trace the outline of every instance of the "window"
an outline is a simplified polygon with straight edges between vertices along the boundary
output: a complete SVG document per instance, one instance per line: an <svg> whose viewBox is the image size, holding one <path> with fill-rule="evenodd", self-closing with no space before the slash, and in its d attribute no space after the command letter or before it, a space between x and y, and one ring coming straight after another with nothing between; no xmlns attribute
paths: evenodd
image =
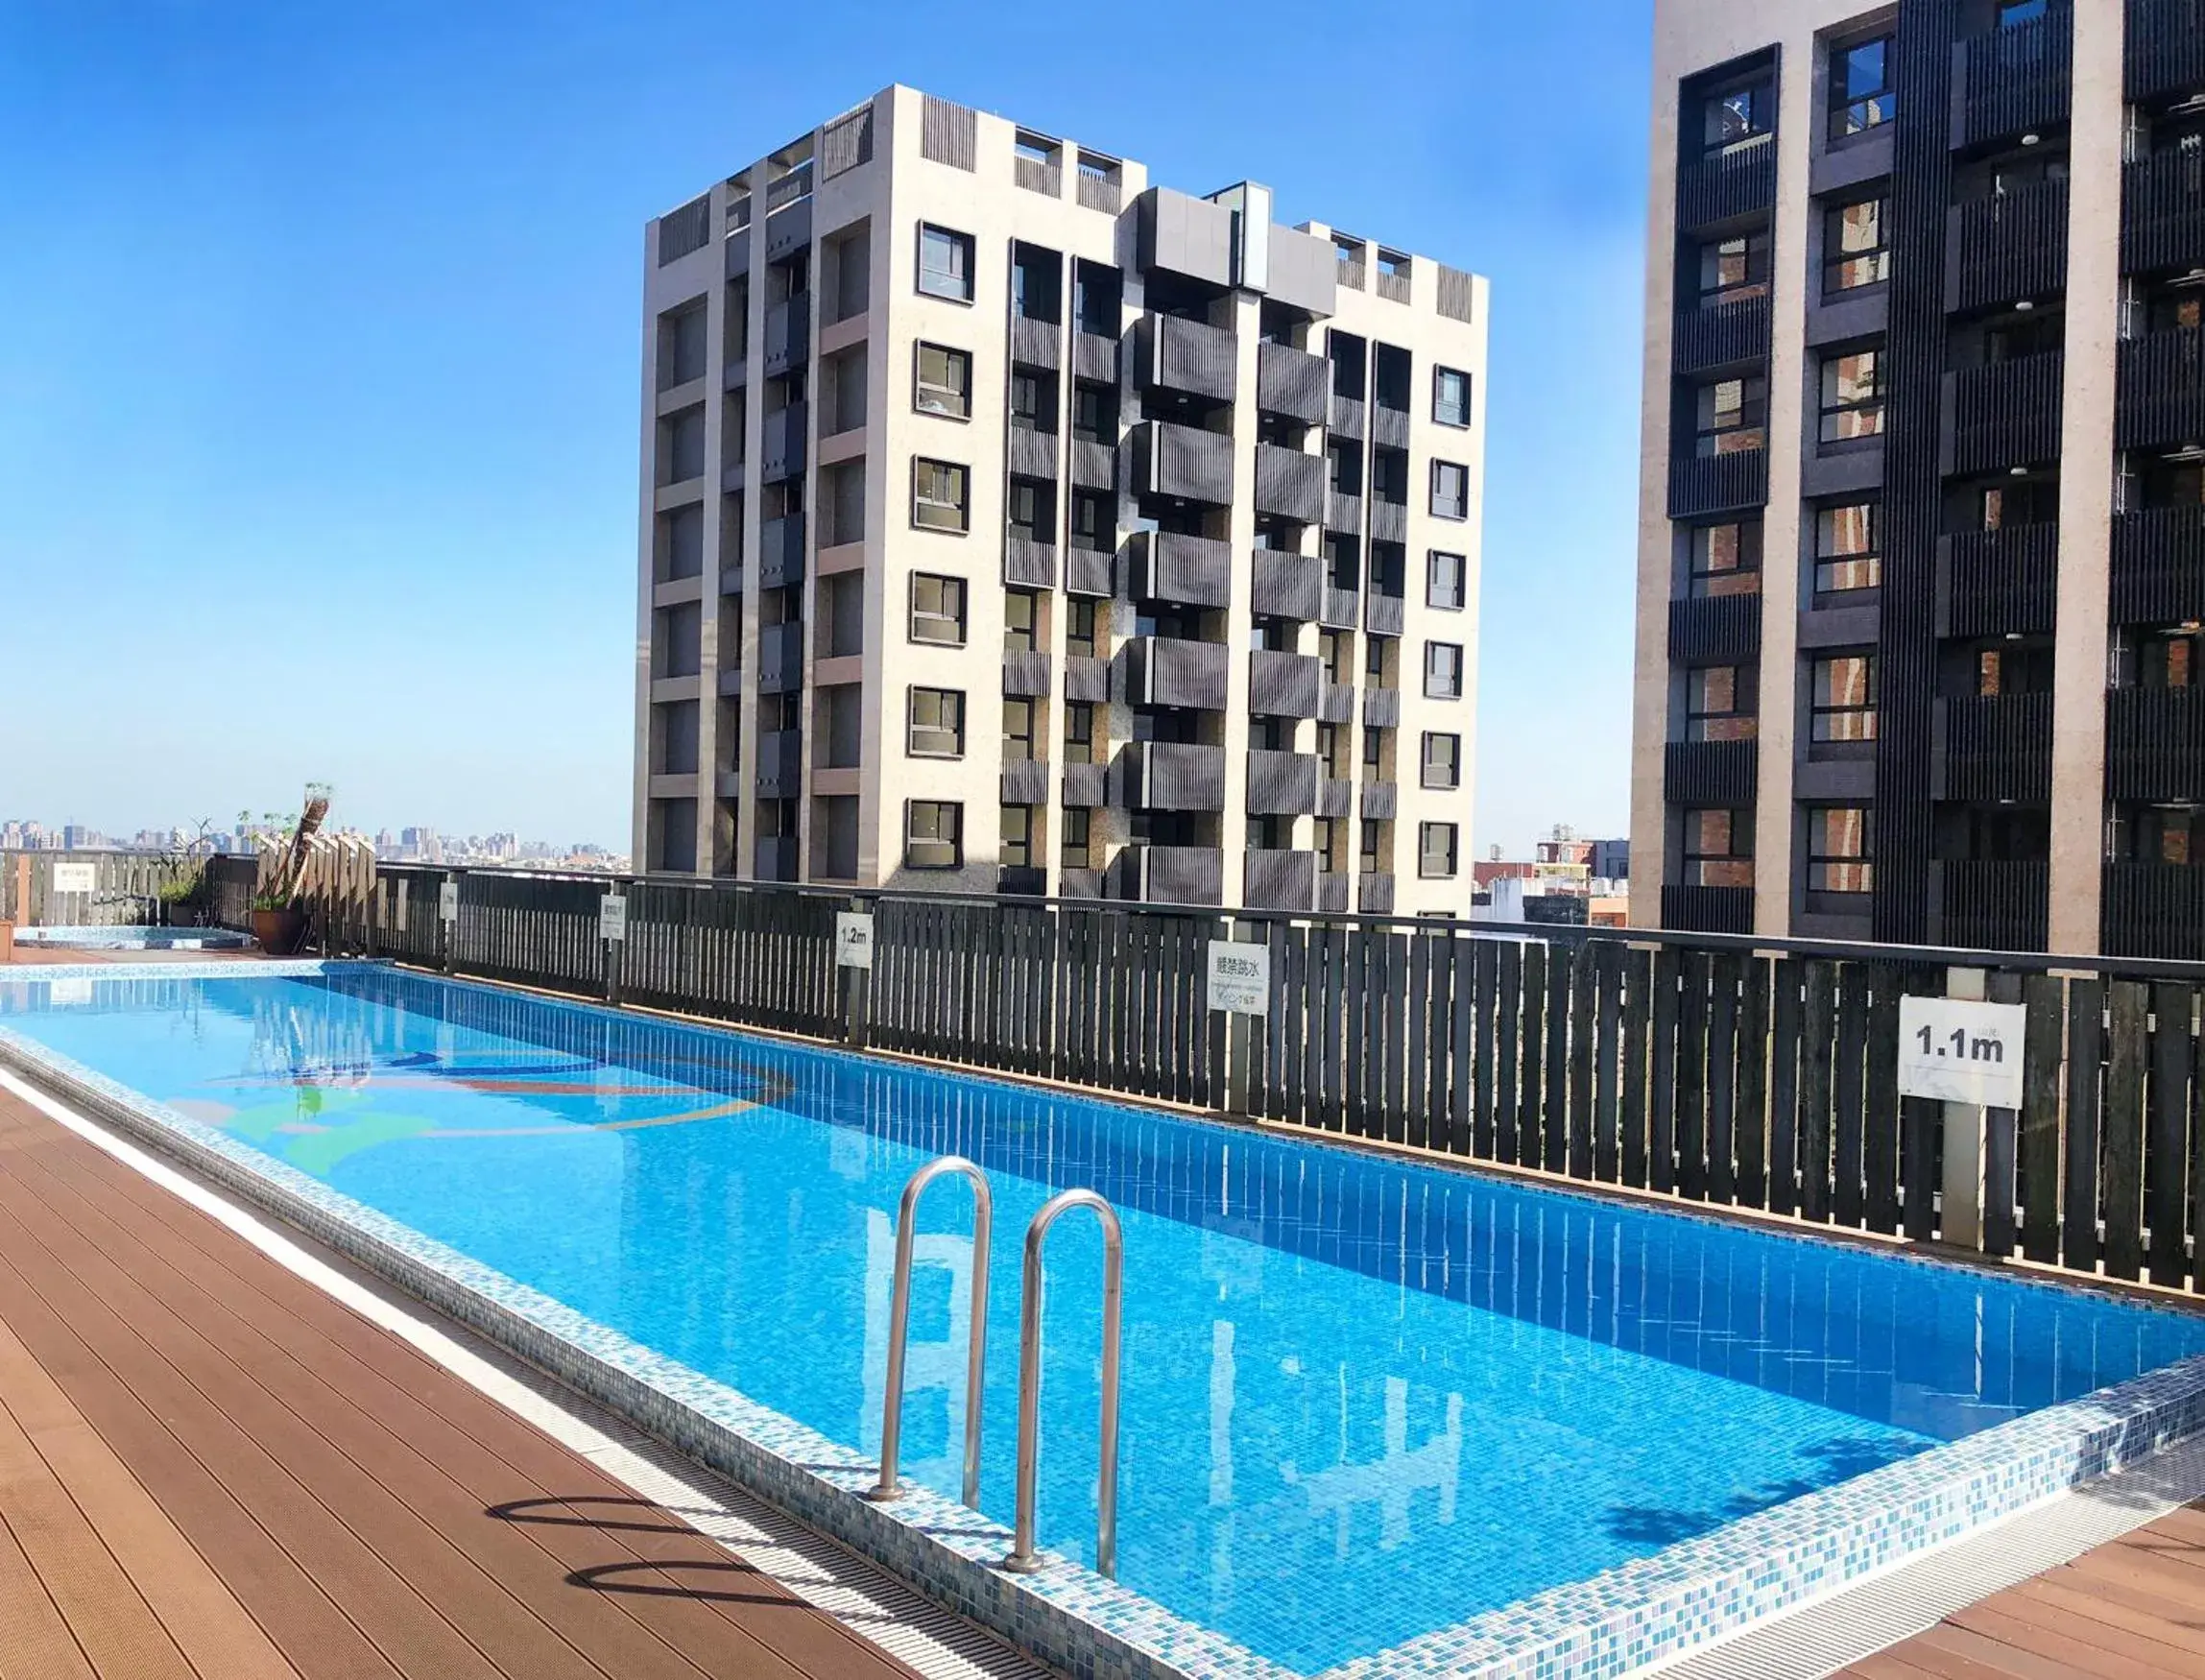
<svg viewBox="0 0 2205 1680"><path fill-rule="evenodd" d="M947 646L962 646L966 639L966 609L967 588L965 580L937 574L914 573L911 579L909 640Z"/></svg>
<svg viewBox="0 0 2205 1680"><path fill-rule="evenodd" d="M1365 818L1359 820L1358 846L1358 868L1360 873L1368 874L1379 873L1381 856L1380 840L1380 821Z"/></svg>
<svg viewBox="0 0 2205 1680"><path fill-rule="evenodd" d="M1055 409L1053 391L1045 389L1043 377L1030 370L1014 369L1011 379L1011 416L1013 424L1029 429L1054 432Z"/></svg>
<svg viewBox="0 0 2205 1680"><path fill-rule="evenodd" d="M1317 859L1316 868L1318 875L1330 875L1338 872L1338 864L1335 857L1335 848L1338 843L1339 821L1335 819L1318 818L1313 820L1312 844Z"/></svg>
<svg viewBox="0 0 2205 1680"><path fill-rule="evenodd" d="M1741 377L1714 381L1699 387L1696 396L1696 454L1703 458L1728 453L1763 448L1765 442L1766 392L1765 379Z"/></svg>
<svg viewBox="0 0 2205 1680"><path fill-rule="evenodd" d="M1878 739L1875 657L1866 653L1817 659L1812 662L1810 740L1816 742L1866 742Z"/></svg>
<svg viewBox="0 0 2205 1680"><path fill-rule="evenodd" d="M1021 243L1015 245L1012 265L1012 310L1015 317L1054 325L1061 318L1062 257L1056 252Z"/></svg>
<svg viewBox="0 0 2205 1680"><path fill-rule="evenodd" d="M1974 692L1980 697L2049 692L2053 686L2055 659L2052 645L2046 643L2033 644L2002 643L1997 646L1977 649L1976 678Z"/></svg>
<svg viewBox="0 0 2205 1680"><path fill-rule="evenodd" d="M1890 249L1888 241L1888 201L1884 195L1877 195L1831 206L1824 213L1824 288L1826 297L1887 281L1890 276Z"/></svg>
<svg viewBox="0 0 2205 1680"><path fill-rule="evenodd" d="M1758 734L1758 670L1752 666L1719 665L1690 668L1686 675L1686 740L1695 742L1754 739Z"/></svg>
<svg viewBox="0 0 2205 1680"><path fill-rule="evenodd" d="M1007 531L1012 537L1042 545L1053 546L1055 540L1054 485L1046 481L1015 476L1010 482L1007 497Z"/></svg>
<svg viewBox="0 0 2205 1680"><path fill-rule="evenodd" d="M1768 295L1772 238L1765 229L1707 242L1700 247L1699 305L1704 309Z"/></svg>
<svg viewBox="0 0 2205 1680"><path fill-rule="evenodd" d="M1060 815L1059 824L1061 831L1060 865L1067 870L1084 870L1091 867L1090 836L1091 812L1086 807L1066 806Z"/></svg>
<svg viewBox="0 0 2205 1680"><path fill-rule="evenodd" d="M1365 726L1361 737L1361 759L1365 780L1392 780L1383 774L1383 764L1386 730Z"/></svg>
<svg viewBox="0 0 2205 1680"><path fill-rule="evenodd" d="M1114 445L1117 442L1116 393L1113 388L1088 381L1077 381L1075 385L1072 411L1072 426L1075 437L1082 441Z"/></svg>
<svg viewBox="0 0 2205 1680"><path fill-rule="evenodd" d="M1830 135L1834 141L1868 132L1889 123L1895 111L1891 79L1893 38L1887 35L1832 50L1830 64Z"/></svg>
<svg viewBox="0 0 2205 1680"><path fill-rule="evenodd" d="M922 341L917 346L914 406L919 412L957 419L971 418L971 362L970 352Z"/></svg>
<svg viewBox="0 0 2205 1680"><path fill-rule="evenodd" d="M919 528L950 533L963 533L969 529L968 470L964 466L924 458L913 458L913 524Z"/></svg>
<svg viewBox="0 0 2205 1680"><path fill-rule="evenodd" d="M973 295L973 241L971 235L927 224L921 224L918 288L923 294L955 300L971 301Z"/></svg>
<svg viewBox="0 0 2205 1680"><path fill-rule="evenodd" d="M2205 868L2205 810L2193 807L2146 807L2137 810L2129 835L2115 854L2138 862Z"/></svg>
<svg viewBox="0 0 2205 1680"><path fill-rule="evenodd" d="M1434 516L1459 520L1467 517L1468 469L1463 465L1435 460L1432 464L1430 510Z"/></svg>
<svg viewBox="0 0 2205 1680"><path fill-rule="evenodd" d="M1006 761L1025 761L1035 758L1036 703L1029 698L1006 697L1003 702L1003 733L1002 756Z"/></svg>
<svg viewBox="0 0 2205 1680"><path fill-rule="evenodd" d="M907 750L912 756L960 757L964 751L964 693L957 691L915 686L909 690Z"/></svg>
<svg viewBox="0 0 2205 1680"><path fill-rule="evenodd" d="M1039 644L1038 627L1039 600L1037 592L1029 589L1010 589L1005 594L1005 655L1035 652Z"/></svg>
<svg viewBox="0 0 2205 1680"><path fill-rule="evenodd" d="M1320 760L1325 777L1337 778L1343 774L1338 756L1343 726L1330 723L1319 723L1315 730L1315 755Z"/></svg>
<svg viewBox="0 0 2205 1680"><path fill-rule="evenodd" d="M1433 420L1437 423L1453 427L1467 427L1471 422L1472 376L1466 372L1439 366L1434 372Z"/></svg>
<svg viewBox="0 0 2205 1680"><path fill-rule="evenodd" d="M1070 499L1070 540L1073 547L1103 554L1114 553L1115 545L1115 506L1114 498L1105 492L1074 490Z"/></svg>
<svg viewBox="0 0 2205 1680"><path fill-rule="evenodd" d="M1461 610L1465 604L1467 562L1464 556L1441 551L1430 551L1427 558L1427 607L1446 610Z"/></svg>
<svg viewBox="0 0 2205 1680"><path fill-rule="evenodd" d="M1459 734L1427 732L1423 734L1421 786L1429 789L1454 789L1460 786L1461 738Z"/></svg>
<svg viewBox="0 0 2205 1680"><path fill-rule="evenodd" d="M1086 334L1116 339L1120 329L1122 283L1118 270L1080 260L1074 268L1074 308L1077 329Z"/></svg>
<svg viewBox="0 0 2205 1680"><path fill-rule="evenodd" d="M1807 884L1809 892L1866 894L1873 890L1873 811L1857 807L1813 807L1808 812Z"/></svg>
<svg viewBox="0 0 2205 1680"><path fill-rule="evenodd" d="M1067 761L1074 763L1091 763L1096 761L1095 706L1088 702L1070 702L1066 707L1066 741Z"/></svg>
<svg viewBox="0 0 2205 1680"><path fill-rule="evenodd" d="M1452 878L1457 873L1458 824L1445 822L1424 822L1419 825L1419 875L1425 878Z"/></svg>
<svg viewBox="0 0 2205 1680"><path fill-rule="evenodd" d="M2036 20L2045 15L2049 8L2049 0L1999 0L1997 25L2000 30L2011 29Z"/></svg>
<svg viewBox="0 0 2205 1680"><path fill-rule="evenodd" d="M1989 532L2025 525L2056 523L2059 516L2059 485L2055 478L2019 480L1984 488L1979 495L1980 528Z"/></svg>
<svg viewBox="0 0 2205 1680"><path fill-rule="evenodd" d="M1071 655L1087 657L1100 657L1097 604L1093 599L1075 597L1066 603L1067 639L1067 652Z"/></svg>
<svg viewBox="0 0 2205 1680"><path fill-rule="evenodd" d="M912 801L906 803L905 866L915 869L955 869L962 865L962 804L954 802Z"/></svg>
<svg viewBox="0 0 2205 1680"><path fill-rule="evenodd" d="M1690 886L1746 888L1753 887L1753 816L1751 810L1691 809L1684 812L1683 855L1684 884Z"/></svg>
<svg viewBox="0 0 2205 1680"><path fill-rule="evenodd" d="M1881 585L1881 504L1874 502L1858 502L1820 508L1816 514L1816 561L1814 588L1817 593L1835 593L1877 588Z"/></svg>
<svg viewBox="0 0 2205 1680"><path fill-rule="evenodd" d="M1428 698L1458 699L1462 696L1463 673L1463 649L1460 645L1441 642L1426 642L1424 694Z"/></svg>
<svg viewBox="0 0 2205 1680"><path fill-rule="evenodd" d="M1760 520L1746 520L1693 528L1690 539L1689 594L1694 599L1758 593L1761 588L1762 526Z"/></svg>
<svg viewBox="0 0 2205 1680"><path fill-rule="evenodd" d="M2205 633L2193 625L2146 636L2137 654L2137 681L2140 685L2152 688L2195 689L2205 678Z"/></svg>
<svg viewBox="0 0 2205 1680"><path fill-rule="evenodd" d="M1774 131L1776 112L1775 89L1772 81L1758 80L1713 94L1705 102L1703 123L1703 146L1710 153L1724 153L1764 141Z"/></svg>
<svg viewBox="0 0 2205 1680"><path fill-rule="evenodd" d="M666 486L702 476L706 463L706 410L700 404L660 421L659 427L659 483Z"/></svg>
<svg viewBox="0 0 2205 1680"><path fill-rule="evenodd" d="M1024 869L1033 867L1033 850L1034 807L1027 805L1002 805L1000 809L1000 865L1007 868Z"/></svg>
<svg viewBox="0 0 2205 1680"><path fill-rule="evenodd" d="M1395 685L1387 677L1387 657L1388 639L1374 636L1366 636L1364 669L1366 686L1374 688L1389 688Z"/></svg>
<svg viewBox="0 0 2205 1680"><path fill-rule="evenodd" d="M1353 683L1352 652L1353 634L1322 627L1319 632L1317 655L1326 680L1337 685Z"/></svg>
<svg viewBox="0 0 2205 1680"><path fill-rule="evenodd" d="M1820 438L1823 443L1844 442L1877 437L1883 432L1884 392L1881 376L1882 355L1880 349L1870 348L1824 357L1821 369L1821 412Z"/></svg>

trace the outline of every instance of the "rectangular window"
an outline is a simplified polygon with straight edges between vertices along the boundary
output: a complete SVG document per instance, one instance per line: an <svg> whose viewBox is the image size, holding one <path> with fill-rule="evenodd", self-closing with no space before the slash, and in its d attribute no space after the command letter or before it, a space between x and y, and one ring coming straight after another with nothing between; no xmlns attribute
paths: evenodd
<svg viewBox="0 0 2205 1680"><path fill-rule="evenodd" d="M1690 539L1690 596L1699 598L1759 593L1761 588L1762 524L1757 518L1693 528Z"/></svg>
<svg viewBox="0 0 2205 1680"><path fill-rule="evenodd" d="M1029 589L1010 589L1005 594L1005 654L1012 655L1034 652L1039 645L1038 626L1039 599L1037 592Z"/></svg>
<svg viewBox="0 0 2205 1680"><path fill-rule="evenodd" d="M1122 307L1122 277L1116 269L1079 260L1074 267L1074 310L1078 331L1115 340L1119 335Z"/></svg>
<svg viewBox="0 0 2205 1680"><path fill-rule="evenodd" d="M1024 540L1053 546L1055 539L1054 486L1050 482L1015 476L1010 481L1007 496L1007 527L1009 535Z"/></svg>
<svg viewBox="0 0 2205 1680"><path fill-rule="evenodd" d="M2059 486L2056 478L2016 480L1984 489L1980 493L1980 529L1992 531L2026 525L2056 523L2059 516Z"/></svg>
<svg viewBox="0 0 2205 1680"><path fill-rule="evenodd" d="M1885 36L1833 49L1830 59L1830 136L1834 141L1881 128L1891 120L1895 109L1892 81L1893 36Z"/></svg>
<svg viewBox="0 0 2205 1680"><path fill-rule="evenodd" d="M1739 234L1704 243L1700 246L1699 306L1707 309L1768 295L1772 247L1771 236L1766 230Z"/></svg>
<svg viewBox="0 0 2205 1680"><path fill-rule="evenodd" d="M915 456L913 463L913 524L919 528L950 533L963 533L969 529L968 470L964 466Z"/></svg>
<svg viewBox="0 0 2205 1680"><path fill-rule="evenodd" d="M1883 355L1880 349L1870 348L1824 357L1821 369L1821 406L1820 440L1825 443L1842 442L1881 436L1884 428Z"/></svg>
<svg viewBox="0 0 2205 1680"><path fill-rule="evenodd" d="M1432 464L1431 478L1430 510L1433 516L1459 520L1467 517L1468 469L1460 464L1435 460Z"/></svg>
<svg viewBox="0 0 2205 1680"><path fill-rule="evenodd" d="M1044 393L1044 381L1039 373L1023 369L1014 369L1011 378L1011 417L1013 424L1031 430L1055 431L1054 392Z"/></svg>
<svg viewBox="0 0 2205 1680"><path fill-rule="evenodd" d="M1422 766L1421 786L1429 789L1454 789L1460 786L1461 754L1461 738L1459 734L1426 732L1422 740Z"/></svg>
<svg viewBox="0 0 2205 1680"><path fill-rule="evenodd" d="M1097 604L1093 599L1074 597L1066 602L1067 654L1092 658L1100 655Z"/></svg>
<svg viewBox="0 0 2205 1680"><path fill-rule="evenodd" d="M1817 593L1836 593L1881 587L1881 503L1869 501L1824 507L1816 512L1816 564L1814 587Z"/></svg>
<svg viewBox="0 0 2205 1680"><path fill-rule="evenodd" d="M1364 677L1366 686L1374 688L1387 688L1395 685L1387 677L1387 651L1390 639L1373 635L1365 638Z"/></svg>
<svg viewBox="0 0 2205 1680"><path fill-rule="evenodd" d="M1117 443L1117 394L1113 388L1087 381L1075 382L1072 420L1074 436L1082 441L1114 445Z"/></svg>
<svg viewBox="0 0 2205 1680"><path fill-rule="evenodd" d="M1070 494L1070 539L1072 546L1091 552L1109 554L1115 549L1115 500L1106 492L1074 490Z"/></svg>
<svg viewBox="0 0 2205 1680"><path fill-rule="evenodd" d="M1684 884L1693 886L1745 888L1753 887L1753 814L1750 810L1689 809L1684 814L1683 857Z"/></svg>
<svg viewBox="0 0 2205 1680"><path fill-rule="evenodd" d="M962 804L952 802L912 801L906 803L905 866L915 869L955 869L962 865Z"/></svg>
<svg viewBox="0 0 2205 1680"><path fill-rule="evenodd" d="M1757 376L1715 380L1699 387L1696 394L1696 454L1701 458L1765 447L1766 380Z"/></svg>
<svg viewBox="0 0 2205 1680"><path fill-rule="evenodd" d="M1875 656L1857 654L1819 659L1812 661L1811 693L1812 716L1810 739L1816 742L1875 741L1878 737Z"/></svg>
<svg viewBox="0 0 2205 1680"><path fill-rule="evenodd" d="M1365 780L1391 780L1382 774L1386 730L1365 726L1361 735L1361 757Z"/></svg>
<svg viewBox="0 0 2205 1680"><path fill-rule="evenodd" d="M1381 856L1380 836L1380 821L1365 818L1359 820L1358 844L1358 868L1360 873L1369 874L1379 873Z"/></svg>
<svg viewBox="0 0 2205 1680"><path fill-rule="evenodd" d="M928 224L921 224L918 290L925 295L970 302L973 296L973 262L974 243L971 235Z"/></svg>
<svg viewBox="0 0 2205 1680"><path fill-rule="evenodd" d="M1088 702L1071 702L1066 706L1066 741L1067 762L1084 764L1095 762L1095 706Z"/></svg>
<svg viewBox="0 0 2205 1680"><path fill-rule="evenodd" d="M1424 878L1451 878L1457 874L1457 850L1458 827L1455 823L1426 822L1419 824L1419 874Z"/></svg>
<svg viewBox="0 0 2205 1680"><path fill-rule="evenodd" d="M1313 847L1317 859L1316 867L1318 875L1330 875L1338 872L1339 862L1335 855L1339 827L1338 819L1318 818L1313 821Z"/></svg>
<svg viewBox="0 0 2205 1680"><path fill-rule="evenodd" d="M971 415L971 359L968 351L921 341L917 345L914 406L917 411L948 418L967 419Z"/></svg>
<svg viewBox="0 0 2205 1680"><path fill-rule="evenodd" d="M1342 726L1329 723L1318 723L1315 732L1315 755L1320 760L1327 778L1337 778L1343 774L1339 759L1339 753Z"/></svg>
<svg viewBox="0 0 2205 1680"><path fill-rule="evenodd" d="M1758 80L1710 95L1703 106L1703 147L1709 154L1721 154L1763 142L1773 133L1776 117L1776 95L1773 81Z"/></svg>
<svg viewBox="0 0 2205 1680"><path fill-rule="evenodd" d="M912 756L961 757L964 751L964 694L960 691L922 687L909 689L907 750Z"/></svg>
<svg viewBox="0 0 2205 1680"><path fill-rule="evenodd" d="M1426 642L1424 691L1426 698L1445 699L1460 699L1463 689L1463 649L1461 645L1439 642Z"/></svg>
<svg viewBox="0 0 2205 1680"><path fill-rule="evenodd" d="M1695 742L1754 739L1758 734L1758 669L1752 666L1719 665L1690 668L1686 676L1686 740Z"/></svg>
<svg viewBox="0 0 2205 1680"><path fill-rule="evenodd" d="M1865 894L1873 892L1873 811L1857 807L1814 807L1808 812L1807 885L1810 892Z"/></svg>
<svg viewBox="0 0 2205 1680"><path fill-rule="evenodd" d="M1020 869L1033 868L1033 850L1034 807L1027 805L1005 805L1000 807L1001 845L999 861L1002 867Z"/></svg>
<svg viewBox="0 0 2205 1680"><path fill-rule="evenodd" d="M1472 377L1468 372L1438 366L1434 372L1433 420L1437 423L1452 427L1467 427L1471 423Z"/></svg>
<svg viewBox="0 0 2205 1680"><path fill-rule="evenodd" d="M1427 606L1437 609L1458 611L1465 606L1467 562L1464 556L1441 551L1429 551L1427 558Z"/></svg>
<svg viewBox="0 0 2205 1680"><path fill-rule="evenodd" d="M1889 280L1891 250L1888 241L1888 199L1881 194L1831 206L1824 216L1824 288L1826 297Z"/></svg>
<svg viewBox="0 0 2205 1680"><path fill-rule="evenodd" d="M936 574L913 573L911 580L909 640L946 646L964 646L966 636L967 586L964 580Z"/></svg>
<svg viewBox="0 0 2205 1680"><path fill-rule="evenodd" d="M1035 758L1036 703L1028 698L1006 697L1003 702L1003 736L1002 756L1007 761L1025 761Z"/></svg>
<svg viewBox="0 0 2205 1680"><path fill-rule="evenodd" d="M1061 813L1058 823L1061 830L1060 862L1062 867L1068 870L1084 870L1091 867L1091 811L1084 807L1067 806Z"/></svg>
<svg viewBox="0 0 2205 1680"><path fill-rule="evenodd" d="M1335 684L1344 684L1352 682L1353 633L1322 628L1318 636L1318 656L1327 680Z"/></svg>

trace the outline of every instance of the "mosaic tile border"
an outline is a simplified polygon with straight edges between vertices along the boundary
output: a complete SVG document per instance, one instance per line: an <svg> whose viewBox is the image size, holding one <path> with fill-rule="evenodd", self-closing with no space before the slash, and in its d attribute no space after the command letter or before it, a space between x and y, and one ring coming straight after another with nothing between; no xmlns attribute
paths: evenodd
<svg viewBox="0 0 2205 1680"><path fill-rule="evenodd" d="M227 1137L0 1025L0 1057L130 1134L178 1157L569 1382L690 1455L901 1575L924 1592L1080 1680L1294 1680L1290 1671L1067 1561L1054 1560L1037 1576L1012 1577L996 1567L1011 1538L1003 1527L922 1489L889 1508L857 1498L875 1468L855 1452ZM2141 1459L2205 1428L2205 1356L1994 1428L1771 1509L1649 1556L1329 1669L1321 1680L1396 1680L1446 1674L1487 1680L1616 1680ZM43 966L16 981L276 977L355 965L305 963ZM621 1015L587 1002L543 997L546 1007ZM816 1053L870 1061L860 1053L819 1045Z"/></svg>
<svg viewBox="0 0 2205 1680"><path fill-rule="evenodd" d="M88 925L18 926L13 933L16 945L35 948L75 948L122 950L211 948L241 949L253 944L249 934L219 927L154 927L131 924ZM173 936L152 940L148 935Z"/></svg>
<svg viewBox="0 0 2205 1680"><path fill-rule="evenodd" d="M134 963L103 962L84 963L43 963L0 969L0 988L62 980L150 981L276 978L312 976L339 969L371 965L309 958L301 959L273 959L242 965L235 961Z"/></svg>

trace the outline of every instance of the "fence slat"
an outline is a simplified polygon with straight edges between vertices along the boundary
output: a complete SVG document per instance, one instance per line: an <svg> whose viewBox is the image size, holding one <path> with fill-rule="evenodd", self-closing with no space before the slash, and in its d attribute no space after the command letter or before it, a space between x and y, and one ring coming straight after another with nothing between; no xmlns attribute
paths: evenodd
<svg viewBox="0 0 2205 1680"><path fill-rule="evenodd" d="M2145 1161L2149 1234L2149 1279L2153 1283L2179 1288L2186 1280L2185 1209L2188 1193L2188 1131L2191 1095L2193 995L2189 987L2165 981L2153 987L2148 1146Z"/></svg>
<svg viewBox="0 0 2205 1680"><path fill-rule="evenodd" d="M2139 1277L2142 1265L2142 1178L2144 1137L2144 1095L2148 1048L2149 987L2138 982L2115 981L2109 987L2110 1020L2103 1125L2103 1179L2104 1263L2109 1276L2130 1281Z"/></svg>
<svg viewBox="0 0 2205 1680"><path fill-rule="evenodd" d="M1738 1204L1759 1209L1766 1205L1770 978L1771 963L1758 954L1744 960L1738 1028L1738 1094L1734 1127L1737 1154L1735 1195Z"/></svg>
<svg viewBox="0 0 2205 1680"><path fill-rule="evenodd" d="M1868 973L1861 964L1844 964L1838 978L1838 1012L1833 1069L1834 1119L1834 1188L1831 1213L1836 1224L1857 1230L1863 1223L1865 1068Z"/></svg>
<svg viewBox="0 0 2205 1680"><path fill-rule="evenodd" d="M1866 1182L1866 1222L1869 1230L1884 1235L1895 1235L1900 1223L1900 1112L1897 1074L1900 978L1892 970L1878 970L1872 974L1867 1012L1863 1166Z"/></svg>

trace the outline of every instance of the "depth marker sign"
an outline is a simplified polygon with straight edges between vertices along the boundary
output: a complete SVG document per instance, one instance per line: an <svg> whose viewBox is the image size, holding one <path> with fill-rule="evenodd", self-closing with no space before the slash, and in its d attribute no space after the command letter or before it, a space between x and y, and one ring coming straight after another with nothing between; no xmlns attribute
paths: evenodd
<svg viewBox="0 0 2205 1680"><path fill-rule="evenodd" d="M2023 1103L2025 1009L2021 1005L1906 996L1901 999L1897 1078L1900 1095L2017 1110Z"/></svg>

